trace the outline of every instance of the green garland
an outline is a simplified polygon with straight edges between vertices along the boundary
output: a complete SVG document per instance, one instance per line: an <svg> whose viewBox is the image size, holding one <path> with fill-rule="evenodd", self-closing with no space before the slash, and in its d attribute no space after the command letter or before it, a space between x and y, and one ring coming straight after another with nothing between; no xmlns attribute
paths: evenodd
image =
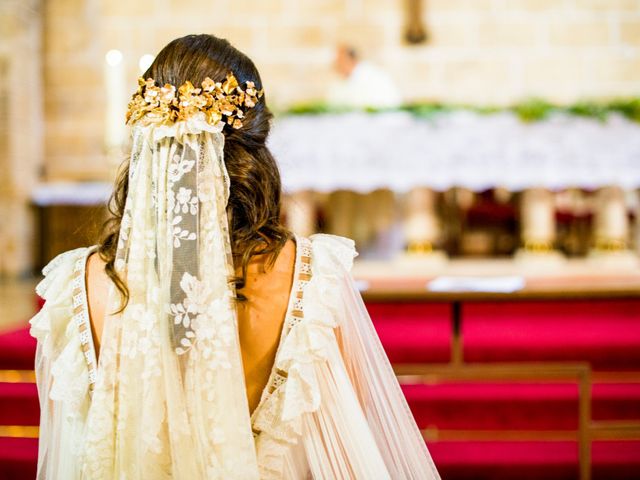
<svg viewBox="0 0 640 480"><path fill-rule="evenodd" d="M610 101L585 101L576 103L572 105L555 105L541 99L533 99L508 107L481 107L466 105L446 104L434 102L414 103L405 105L395 108L374 108L359 109L335 107L322 102L299 104L280 113L284 115L307 115L338 114L356 111L365 111L371 113L379 113L393 111L403 111L408 112L419 118L429 118L442 113L460 110L472 111L481 114L489 114L507 111L512 112L525 122L531 122L542 121L554 113L561 113L605 121L611 113L618 113L632 121L640 123L640 97L636 98L621 99Z"/></svg>

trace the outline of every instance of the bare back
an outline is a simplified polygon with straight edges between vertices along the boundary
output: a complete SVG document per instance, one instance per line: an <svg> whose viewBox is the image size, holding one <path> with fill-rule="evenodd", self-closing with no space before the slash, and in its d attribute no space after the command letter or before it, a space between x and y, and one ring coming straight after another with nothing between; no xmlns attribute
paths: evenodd
<svg viewBox="0 0 640 480"><path fill-rule="evenodd" d="M237 309L241 350L247 394L250 412L256 408L266 385L274 362L289 301L295 267L296 247L294 240L289 240L278 256L273 267L266 270L264 256L254 256L248 267L246 284L242 291L248 300L239 304ZM91 254L87 263L87 298L93 338L96 352L99 352L105 316L106 302L111 281L104 271L104 263L97 254Z"/></svg>

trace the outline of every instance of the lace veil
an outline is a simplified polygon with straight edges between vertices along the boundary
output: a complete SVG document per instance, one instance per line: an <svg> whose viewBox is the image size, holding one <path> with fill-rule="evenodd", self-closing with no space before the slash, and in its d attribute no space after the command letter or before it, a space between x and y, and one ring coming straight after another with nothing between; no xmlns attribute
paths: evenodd
<svg viewBox="0 0 640 480"><path fill-rule="evenodd" d="M229 181L223 158L223 123L210 124L200 113L170 125L134 125L127 198L114 267L129 288L130 297L125 309L106 318L100 362L87 422L87 438L82 471L89 478L137 478L244 479L259 478L245 391L231 278L234 274L226 209L229 192ZM112 286L106 312L118 311L120 294Z"/></svg>

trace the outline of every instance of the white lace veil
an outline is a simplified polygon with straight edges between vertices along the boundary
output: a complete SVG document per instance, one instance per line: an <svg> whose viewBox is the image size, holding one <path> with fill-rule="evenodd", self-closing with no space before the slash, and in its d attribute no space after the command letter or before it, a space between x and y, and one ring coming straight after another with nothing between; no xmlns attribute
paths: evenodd
<svg viewBox="0 0 640 480"><path fill-rule="evenodd" d="M107 315L102 340L100 366L93 390L87 425L85 453L82 464L83 478L190 479L258 479L258 471L244 382L234 302L233 269L226 209L229 192L229 180L223 159L224 123L210 124L201 113L167 126L134 124L127 198L117 249L115 268L128 287L130 298L124 311ZM106 312L118 311L121 299L119 292L111 286Z"/></svg>

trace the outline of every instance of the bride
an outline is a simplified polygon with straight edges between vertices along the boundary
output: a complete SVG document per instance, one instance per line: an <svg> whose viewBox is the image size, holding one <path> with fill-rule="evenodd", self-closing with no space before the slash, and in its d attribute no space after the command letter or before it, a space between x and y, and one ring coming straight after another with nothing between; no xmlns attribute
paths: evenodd
<svg viewBox="0 0 640 480"><path fill-rule="evenodd" d="M45 278L36 289L47 303L31 321L31 332L38 340L36 367L41 409L38 478L43 479L439 479L438 475L349 272L356 252L352 240L329 235L295 236L281 224L279 171L265 144L271 119L258 72L250 59L225 41L210 35L191 35L171 41L157 56L130 102L126 120L131 126L131 152L121 171L110 205L112 214L98 245L62 253L44 269Z"/></svg>

